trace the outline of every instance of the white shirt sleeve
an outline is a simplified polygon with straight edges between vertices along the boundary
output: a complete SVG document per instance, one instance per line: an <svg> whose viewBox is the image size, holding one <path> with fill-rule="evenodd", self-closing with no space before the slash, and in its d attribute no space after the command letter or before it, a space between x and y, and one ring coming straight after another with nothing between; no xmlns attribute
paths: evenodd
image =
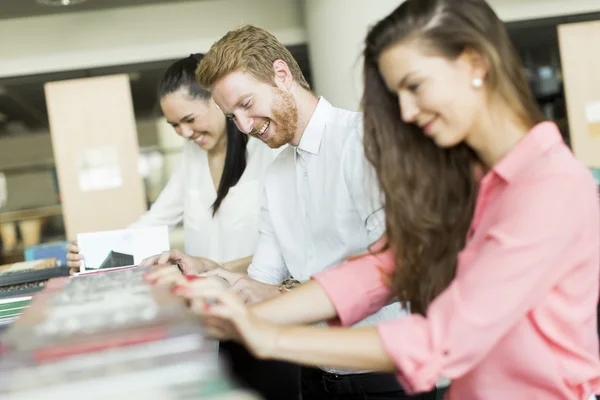
<svg viewBox="0 0 600 400"><path fill-rule="evenodd" d="M279 285L282 281L290 276L280 249L272 224L267 202L266 189L263 187L263 192L260 212L259 217L259 235L257 247L251 264L248 269L248 274L250 278L265 283L273 285Z"/></svg>
<svg viewBox="0 0 600 400"><path fill-rule="evenodd" d="M375 170L366 158L364 151L362 124L361 127L351 133L344 147L342 158L343 178L348 190L358 212L365 225L370 242L373 243L379 239L385 232L386 226L383 195L378 183Z"/></svg>
<svg viewBox="0 0 600 400"><path fill-rule="evenodd" d="M129 226L130 228L166 225L172 227L176 225L183 219L184 207L185 167L184 159L186 154L184 153L178 162L167 184L149 210L145 213L135 222Z"/></svg>

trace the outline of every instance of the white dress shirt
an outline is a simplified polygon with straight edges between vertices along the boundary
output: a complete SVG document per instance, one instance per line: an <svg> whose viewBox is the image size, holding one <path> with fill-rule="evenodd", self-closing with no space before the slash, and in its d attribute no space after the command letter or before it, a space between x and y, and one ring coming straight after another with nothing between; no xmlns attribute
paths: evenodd
<svg viewBox="0 0 600 400"><path fill-rule="evenodd" d="M297 147L289 147L281 152L266 173L259 223L260 236L257 249L248 271L249 277L262 282L275 285L289 277L306 282L314 274L339 263L350 256L366 252L369 246L385 233L385 217L374 171L364 156L362 136L362 114L336 108L321 97ZM397 302L384 308L356 325L373 325L379 321L399 317L406 314ZM334 371L338 373L347 373L350 371Z"/></svg>
<svg viewBox="0 0 600 400"><path fill-rule="evenodd" d="M236 260L254 254L258 238L258 216L260 207L259 203L265 171L281 150L270 149L267 145L254 138L249 138L247 146L247 166L238 183L230 189L214 217L212 215L212 207L217 195L209 168L208 153L193 142L186 143L181 158L168 183L150 209L133 226L177 225L183 218L184 226L184 250L186 254L204 257L220 263Z"/></svg>

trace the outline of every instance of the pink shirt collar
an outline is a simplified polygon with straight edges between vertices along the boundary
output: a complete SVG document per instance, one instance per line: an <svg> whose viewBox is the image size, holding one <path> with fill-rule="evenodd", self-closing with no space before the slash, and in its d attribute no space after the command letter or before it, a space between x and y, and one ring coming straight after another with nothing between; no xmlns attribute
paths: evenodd
<svg viewBox="0 0 600 400"><path fill-rule="evenodd" d="M563 140L557 126L552 122L545 121L537 124L530 131L509 153L492 168L495 174L507 182L510 182L517 178L519 174L527 165L544 156L546 152L557 144L562 142Z"/></svg>

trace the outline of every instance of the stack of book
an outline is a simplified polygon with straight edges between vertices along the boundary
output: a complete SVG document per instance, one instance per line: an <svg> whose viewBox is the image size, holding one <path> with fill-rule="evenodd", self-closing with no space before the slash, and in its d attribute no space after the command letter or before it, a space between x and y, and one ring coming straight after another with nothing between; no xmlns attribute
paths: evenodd
<svg viewBox="0 0 600 400"><path fill-rule="evenodd" d="M33 298L29 308L0 337L0 399L59 399L84 397L88 399L130 399L134 398L155 399L256 399L257 397L238 388L218 361L216 342L206 339L199 321L188 309L183 300L173 295L168 286L147 286L142 277L147 268L131 268L49 281L44 290Z"/></svg>
<svg viewBox="0 0 600 400"><path fill-rule="evenodd" d="M28 305L31 300L32 295L42 290L49 279L65 276L69 276L69 268L63 265L55 258L37 260L22 262L0 266L0 330L4 327L13 322L23 311Z"/></svg>

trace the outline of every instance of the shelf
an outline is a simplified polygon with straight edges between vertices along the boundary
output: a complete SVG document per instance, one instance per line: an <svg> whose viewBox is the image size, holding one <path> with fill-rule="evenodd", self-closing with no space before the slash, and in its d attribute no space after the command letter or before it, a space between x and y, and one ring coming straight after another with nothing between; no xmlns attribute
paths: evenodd
<svg viewBox="0 0 600 400"><path fill-rule="evenodd" d="M34 163L20 163L10 164L3 167L2 172L8 175L11 174L17 174L34 170L44 170L51 169L55 168L55 164L53 159L43 159L37 161Z"/></svg>
<svg viewBox="0 0 600 400"><path fill-rule="evenodd" d="M33 209L29 209L14 211L0 212L0 223L5 223L40 218L57 216L62 214L62 205L53 205L51 206L41 207Z"/></svg>

